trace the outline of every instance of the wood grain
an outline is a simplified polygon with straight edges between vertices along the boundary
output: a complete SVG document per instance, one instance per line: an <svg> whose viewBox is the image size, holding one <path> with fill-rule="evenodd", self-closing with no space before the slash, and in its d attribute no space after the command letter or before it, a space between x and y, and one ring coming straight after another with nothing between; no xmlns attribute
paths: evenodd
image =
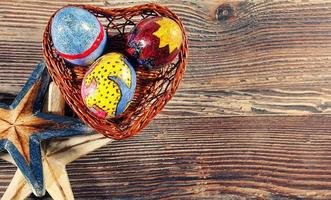
<svg viewBox="0 0 331 200"><path fill-rule="evenodd" d="M331 87L331 1L279 1L179 0L132 1L118 0L74 0L63 2L59 0L50 1L42 0L9 0L0 2L0 94L0 100L8 101L19 91L35 65L42 58L41 49L41 37L48 18L58 8L69 3L84 3L107 7L119 7L150 2L159 2L172 8L182 19L189 34L190 60L184 79L176 95L154 122L139 135L128 140L116 142L73 163L68 166L69 174L74 193L77 199L219 199L299 199L331 199L331 143ZM4 192L16 169L9 164L0 161L0 195ZM214 17L219 6L232 9L226 17Z"/></svg>
<svg viewBox="0 0 331 200"><path fill-rule="evenodd" d="M202 0L189 1L179 0L161 0L151 2L159 2L172 8L182 19L189 34L190 52L190 60L184 80L177 95L160 116L165 117L170 115L174 117L181 115L202 117L232 115L300 114L331 113L330 83L331 79L331 1L230 1L214 0L210 1ZM48 18L55 10L64 5L72 3L80 3L91 4L106 7L119 7L150 2L146 1L128 2L123 0L109 1L97 0L61 1L31 0L27 1L11 0L12 1L0 1L0 91L17 93L36 63L42 58L41 51L41 37ZM216 20L215 15L217 7L228 5L233 11L233 16L226 20Z"/></svg>
<svg viewBox="0 0 331 200"><path fill-rule="evenodd" d="M231 196L269 199L296 198L314 198L331 199L331 116L281 117L269 116L271 117L241 117L189 119L157 119L139 135L128 140L115 142L67 166L74 194L77 199L107 198L122 199L151 199L170 198L174 199L185 198L189 199L206 198L210 199ZM10 180L10 176L4 174L14 174L14 168L5 163L1 162L0 175L0 193L2 193Z"/></svg>

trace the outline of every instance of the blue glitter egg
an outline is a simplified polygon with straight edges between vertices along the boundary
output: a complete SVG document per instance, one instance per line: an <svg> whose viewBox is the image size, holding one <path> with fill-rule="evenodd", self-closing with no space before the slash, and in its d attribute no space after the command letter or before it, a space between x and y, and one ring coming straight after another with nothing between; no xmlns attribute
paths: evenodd
<svg viewBox="0 0 331 200"><path fill-rule="evenodd" d="M55 49L56 49L59 55L71 63L77 65L83 66L87 66L94 62L103 53L107 40L107 35L105 30L102 25L96 17L92 14L86 10L76 7L71 6L60 9L55 15L52 21L51 28L51 34Z"/></svg>

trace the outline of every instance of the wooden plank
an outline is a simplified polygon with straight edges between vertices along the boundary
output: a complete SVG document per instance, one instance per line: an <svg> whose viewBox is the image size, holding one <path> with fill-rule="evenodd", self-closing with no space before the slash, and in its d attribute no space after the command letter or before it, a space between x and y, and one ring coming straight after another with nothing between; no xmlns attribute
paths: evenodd
<svg viewBox="0 0 331 200"><path fill-rule="evenodd" d="M176 117L180 115L202 117L232 115L291 114L296 115L322 113L331 114L330 84L331 80L331 1L232 1L214 0L210 1L202 0L189 1L179 0L161 0L151 2L159 2L172 8L182 19L189 34L190 52L190 60L184 80L177 95L166 108L161 116L165 117L169 116ZM84 3L107 7L118 7L150 2L141 0L133 2L128 2L123 0L109 1L97 0L61 1L31 0L27 1L11 0L9 1L0 1L0 91L17 93L37 62L42 58L41 51L41 41L42 33L48 18L55 10L64 5L71 3ZM215 14L219 5L232 11L229 18L223 17L216 18Z"/></svg>
<svg viewBox="0 0 331 200"><path fill-rule="evenodd" d="M189 34L190 44L190 60L184 80L175 97L158 118L138 136L125 141L116 142L69 165L68 170L74 192L77 199L113 198L117 199L130 198L145 199L174 198L238 199L247 197L266 199L285 199L310 198L331 199L331 151L331 116L322 114L331 114L330 68L331 48L331 1L243 1L201 0L188 1L182 0L155 0L172 8L183 20ZM0 2L0 100L8 101L18 92L28 77L36 63L41 59L41 36L48 18L58 8L68 3L83 3L109 7L118 7L150 2L152 1L96 0L59 1L33 0L24 1L10 0ZM17 168L0 160L0 196L4 192ZM222 6L222 15L215 17L218 6ZM278 115L308 115L296 117ZM235 115L251 115L248 117L240 117Z"/></svg>
<svg viewBox="0 0 331 200"><path fill-rule="evenodd" d="M174 198L172 199L186 198L190 199L205 198L211 199L215 198L236 196L268 199L272 198L277 199L282 197L293 198L318 198L331 199L331 116L281 117L269 116L271 117L242 117L187 119L162 119L156 120L138 136L125 141L118 141L74 162L67 167L73 190L77 199L106 198L123 199L128 198L147 199ZM0 196L4 190L14 172L14 167L0 161Z"/></svg>

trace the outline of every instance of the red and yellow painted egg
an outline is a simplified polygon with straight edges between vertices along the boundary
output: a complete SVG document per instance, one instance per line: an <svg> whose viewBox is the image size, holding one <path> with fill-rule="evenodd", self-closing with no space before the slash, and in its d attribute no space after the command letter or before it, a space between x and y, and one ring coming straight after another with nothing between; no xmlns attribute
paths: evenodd
<svg viewBox="0 0 331 200"><path fill-rule="evenodd" d="M109 53L101 57L94 63L86 74L83 80L81 89L82 97L87 108L97 116L103 119L107 118L111 118L119 115L125 111L133 98L136 86L136 74L134 69L127 59L122 54L113 52L115 53Z"/></svg>
<svg viewBox="0 0 331 200"><path fill-rule="evenodd" d="M179 50L183 41L182 31L179 25L173 20L169 18L163 17L151 17L145 19L138 23L128 36L127 41L127 45L126 49L127 53L137 59L138 63L148 69L156 69L161 67L170 63L175 59L179 52Z"/></svg>

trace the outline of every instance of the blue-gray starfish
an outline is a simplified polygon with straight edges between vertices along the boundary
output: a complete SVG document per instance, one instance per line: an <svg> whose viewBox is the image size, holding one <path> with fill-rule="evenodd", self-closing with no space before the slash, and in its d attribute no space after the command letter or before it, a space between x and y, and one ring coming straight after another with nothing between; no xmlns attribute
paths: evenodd
<svg viewBox="0 0 331 200"><path fill-rule="evenodd" d="M41 113L41 111L43 100L49 84L50 78L43 62L41 62L36 68L23 88L11 105L0 103L0 151L5 150L8 152L23 175L32 188L33 191L36 196L43 196L45 193L44 179L43 174L41 154L40 142L47 139L58 138L91 133L91 130L86 127L81 121L73 118L63 117Z"/></svg>

